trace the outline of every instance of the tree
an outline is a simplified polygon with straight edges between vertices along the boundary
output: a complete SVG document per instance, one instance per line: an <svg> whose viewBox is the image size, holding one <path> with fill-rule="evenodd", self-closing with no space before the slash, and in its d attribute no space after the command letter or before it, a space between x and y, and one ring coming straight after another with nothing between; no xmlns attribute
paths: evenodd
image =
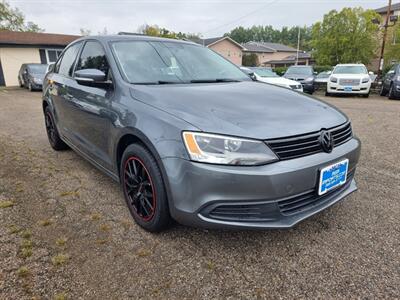
<svg viewBox="0 0 400 300"><path fill-rule="evenodd" d="M281 29L274 29L271 25L263 26L253 26L249 28L245 28L241 26L238 27L225 34L224 36L229 36L234 40L240 43L245 43L250 41L283 43L283 44L294 47L297 47L298 38L298 34L299 28L301 34L300 45L300 49L305 50L310 50L311 32L311 27L297 27L299 26L291 27L284 27Z"/></svg>
<svg viewBox="0 0 400 300"><path fill-rule="evenodd" d="M89 29L84 28L80 28L80 35L83 36L87 36L91 35L91 30Z"/></svg>
<svg viewBox="0 0 400 300"><path fill-rule="evenodd" d="M378 45L378 35L379 27L371 21L374 19L379 19L380 17L377 13L372 10L364 10L361 8L345 8L340 12L333 10L325 15L322 22L318 22L313 25L312 32L312 39L311 44L314 49L313 55L319 65L335 65L338 63L361 63L368 64L375 55Z"/></svg>
<svg viewBox="0 0 400 300"><path fill-rule="evenodd" d="M194 41L200 40L200 39L199 35L191 33L184 33L180 32L176 33L165 28L161 28L157 25L152 25L144 24L140 26L139 27L137 31L139 32L139 33L151 36L162 37L166 38L179 39L186 39Z"/></svg>
<svg viewBox="0 0 400 300"><path fill-rule="evenodd" d="M256 54L254 53L250 53L252 54L244 54L242 57L242 64L243 66L254 67L258 66L258 58Z"/></svg>
<svg viewBox="0 0 400 300"><path fill-rule="evenodd" d="M387 35L391 38L387 40L387 46L385 49L384 59L385 63L385 67L387 68L391 66L393 62L400 62L400 24L396 24L396 26L392 27L391 30L390 34Z"/></svg>
<svg viewBox="0 0 400 300"><path fill-rule="evenodd" d="M3 1L4 2L0 2L0 30L22 31L31 32L43 32L44 30L40 28L36 23L30 22L25 23L25 17L21 11L17 8L12 8L7 2Z"/></svg>

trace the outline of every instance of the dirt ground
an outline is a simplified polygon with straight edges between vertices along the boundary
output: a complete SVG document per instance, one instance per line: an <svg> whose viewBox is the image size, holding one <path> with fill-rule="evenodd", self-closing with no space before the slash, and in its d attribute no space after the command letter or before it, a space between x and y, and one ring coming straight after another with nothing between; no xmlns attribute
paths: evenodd
<svg viewBox="0 0 400 300"><path fill-rule="evenodd" d="M362 98L323 98L339 107L351 117L354 131L363 141L362 156L356 175L359 190L344 201L307 220L290 230L254 231L209 231L177 225L160 234L148 234L132 222L118 185L72 151L54 152L47 142L41 108L41 94L20 90L0 90L0 299L116 299L139 298L204 299L215 298L245 299L268 298L400 298L400 101L389 101L380 97Z"/></svg>

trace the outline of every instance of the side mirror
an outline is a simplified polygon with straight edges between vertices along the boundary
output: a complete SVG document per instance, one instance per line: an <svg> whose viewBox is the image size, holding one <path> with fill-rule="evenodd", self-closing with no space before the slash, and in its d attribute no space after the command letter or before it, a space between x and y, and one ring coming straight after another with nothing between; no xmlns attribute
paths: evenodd
<svg viewBox="0 0 400 300"><path fill-rule="evenodd" d="M52 72L54 69L55 63L51 63L47 65L46 72L45 71L46 75L48 72Z"/></svg>
<svg viewBox="0 0 400 300"><path fill-rule="evenodd" d="M78 84L87 86L103 88L107 88L111 86L112 85L111 81L107 81L106 74L100 70L96 69L82 69L84 70L79 70L74 73L74 78L78 83Z"/></svg>

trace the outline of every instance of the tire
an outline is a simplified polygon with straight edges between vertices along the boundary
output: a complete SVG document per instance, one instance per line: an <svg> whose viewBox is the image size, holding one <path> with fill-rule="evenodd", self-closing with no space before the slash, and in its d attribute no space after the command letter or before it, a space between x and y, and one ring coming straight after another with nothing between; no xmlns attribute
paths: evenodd
<svg viewBox="0 0 400 300"><path fill-rule="evenodd" d="M385 91L383 83L382 85L379 93L380 96L386 96L387 95L387 91Z"/></svg>
<svg viewBox="0 0 400 300"><path fill-rule="evenodd" d="M365 98L369 98L370 93L366 94L363 94L362 97Z"/></svg>
<svg viewBox="0 0 400 300"><path fill-rule="evenodd" d="M326 90L325 95L326 97L330 97L332 95L327 91Z"/></svg>
<svg viewBox="0 0 400 300"><path fill-rule="evenodd" d="M392 100L396 99L395 93L394 90L393 84L391 84L390 87L388 94L388 98Z"/></svg>
<svg viewBox="0 0 400 300"><path fill-rule="evenodd" d="M120 167L120 180L125 200L132 216L136 223L146 230L152 232L159 232L168 228L171 220L168 204L168 199L160 169L155 159L152 155L146 148L139 144L132 144L127 147L123 154Z"/></svg>
<svg viewBox="0 0 400 300"><path fill-rule="evenodd" d="M33 88L31 83L29 80L28 85L28 90L32 92L33 92Z"/></svg>
<svg viewBox="0 0 400 300"><path fill-rule="evenodd" d="M60 151L69 149L68 145L63 142L60 137L57 129L54 122L54 118L50 108L46 107L44 112L45 118L45 125L48 138L50 144L53 149L57 151Z"/></svg>
<svg viewBox="0 0 400 300"><path fill-rule="evenodd" d="M19 85L22 89L24 87L24 83L23 85L20 78L18 78Z"/></svg>

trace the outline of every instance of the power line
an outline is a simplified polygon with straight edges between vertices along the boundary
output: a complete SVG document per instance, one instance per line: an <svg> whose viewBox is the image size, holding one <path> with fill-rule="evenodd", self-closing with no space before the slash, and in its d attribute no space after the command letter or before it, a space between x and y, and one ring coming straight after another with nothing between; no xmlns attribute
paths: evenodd
<svg viewBox="0 0 400 300"><path fill-rule="evenodd" d="M237 22L249 16L258 12L260 12L261 9L267 6L272 4L278 0L271 0L271 1L252 11L236 19L232 20L228 22L218 26L212 29L205 31L204 34L214 31Z"/></svg>

